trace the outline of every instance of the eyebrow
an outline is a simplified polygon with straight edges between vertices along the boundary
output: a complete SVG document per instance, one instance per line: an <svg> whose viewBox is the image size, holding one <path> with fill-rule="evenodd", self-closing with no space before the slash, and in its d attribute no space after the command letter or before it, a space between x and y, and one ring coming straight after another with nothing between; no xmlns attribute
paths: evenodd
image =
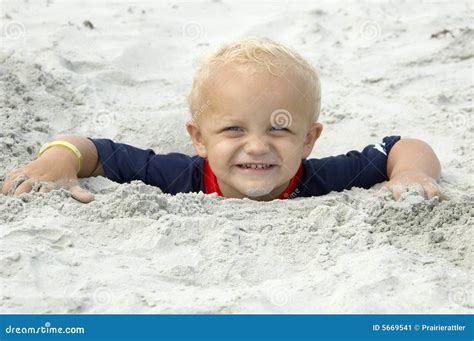
<svg viewBox="0 0 474 341"><path fill-rule="evenodd" d="M217 121L219 125L222 124L222 125L233 124L243 124L243 123L242 119L235 117L225 117Z"/></svg>

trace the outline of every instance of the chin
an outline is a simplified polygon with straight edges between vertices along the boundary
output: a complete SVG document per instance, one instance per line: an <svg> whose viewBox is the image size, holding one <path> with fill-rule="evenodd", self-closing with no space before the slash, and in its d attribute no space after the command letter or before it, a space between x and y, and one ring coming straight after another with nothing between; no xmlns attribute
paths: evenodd
<svg viewBox="0 0 474 341"><path fill-rule="evenodd" d="M274 186L269 186L261 187L255 186L255 187L243 189L241 193L250 198L256 198L269 195L275 188Z"/></svg>

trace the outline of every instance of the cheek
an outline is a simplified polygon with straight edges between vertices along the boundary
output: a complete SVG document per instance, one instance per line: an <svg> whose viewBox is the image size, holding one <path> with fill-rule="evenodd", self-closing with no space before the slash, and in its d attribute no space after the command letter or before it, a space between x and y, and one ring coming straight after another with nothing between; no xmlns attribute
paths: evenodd
<svg viewBox="0 0 474 341"><path fill-rule="evenodd" d="M213 144L210 145L209 151L210 157L212 157L216 163L222 163L226 161L233 156L233 154L238 148L238 144L234 141L228 139L226 140L215 140Z"/></svg>
<svg viewBox="0 0 474 341"><path fill-rule="evenodd" d="M287 160L297 160L302 158L303 150L304 150L303 145L304 145L300 138L296 137L295 137L285 140L279 141L278 145L278 149L281 155Z"/></svg>

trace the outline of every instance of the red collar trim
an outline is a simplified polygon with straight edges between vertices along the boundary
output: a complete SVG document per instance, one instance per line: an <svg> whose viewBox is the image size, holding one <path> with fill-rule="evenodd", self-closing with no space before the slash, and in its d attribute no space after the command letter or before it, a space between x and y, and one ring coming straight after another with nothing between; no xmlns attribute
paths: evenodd
<svg viewBox="0 0 474 341"><path fill-rule="evenodd" d="M212 170L210 166L207 158L205 158L204 161L204 189L206 194L215 193L222 197L224 196L220 190L216 177Z"/></svg>
<svg viewBox="0 0 474 341"><path fill-rule="evenodd" d="M207 157L204 160L204 189L206 194L215 193L219 196L224 197L220 189L215 175L212 170L210 166ZM279 195L278 199L282 199L282 200L290 198L292 194L295 190L301 177L303 170L303 165L301 164L296 174L290 181L286 189Z"/></svg>
<svg viewBox="0 0 474 341"><path fill-rule="evenodd" d="M291 196L292 194L296 189L300 179L303 172L303 164L301 163L299 168L296 174L290 181L286 189L279 195L278 199L288 199L288 198L292 199Z"/></svg>

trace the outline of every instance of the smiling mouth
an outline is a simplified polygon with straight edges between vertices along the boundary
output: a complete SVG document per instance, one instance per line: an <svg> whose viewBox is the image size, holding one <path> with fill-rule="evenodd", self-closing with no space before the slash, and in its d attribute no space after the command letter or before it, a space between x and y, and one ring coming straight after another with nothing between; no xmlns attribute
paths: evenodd
<svg viewBox="0 0 474 341"><path fill-rule="evenodd" d="M261 170L270 169L276 166L272 164L257 164L251 163L249 164L237 164L236 166L242 169L252 169Z"/></svg>

